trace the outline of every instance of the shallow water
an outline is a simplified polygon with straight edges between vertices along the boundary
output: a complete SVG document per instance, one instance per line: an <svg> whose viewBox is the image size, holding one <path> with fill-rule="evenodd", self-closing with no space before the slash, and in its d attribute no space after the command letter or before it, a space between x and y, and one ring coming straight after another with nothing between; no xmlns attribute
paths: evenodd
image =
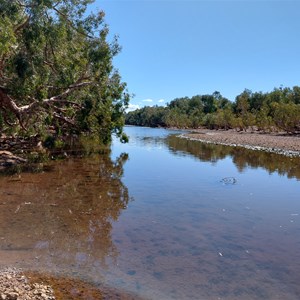
<svg viewBox="0 0 300 300"><path fill-rule="evenodd" d="M84 158L75 158L53 163L47 172L37 174L23 173L19 175L0 178L0 267L9 264L31 270L46 271L59 276L80 279L99 287L104 285L116 288L147 299L250 299L300 299L300 160L266 153L222 146L210 145L175 137L177 132L160 129L126 127L131 143L123 145L115 141L111 153Z"/></svg>

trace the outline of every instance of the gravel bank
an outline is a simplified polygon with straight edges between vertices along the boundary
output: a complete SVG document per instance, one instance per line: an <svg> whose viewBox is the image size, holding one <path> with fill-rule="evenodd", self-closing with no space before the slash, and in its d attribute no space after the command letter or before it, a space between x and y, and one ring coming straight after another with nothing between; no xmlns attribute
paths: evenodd
<svg viewBox="0 0 300 300"><path fill-rule="evenodd" d="M222 131L208 130L204 129L202 130L195 130L194 132L182 135L180 137L187 138L193 140L198 140L203 142L210 143L232 146L236 146L243 147L253 150L257 150L270 152L284 155L293 157L300 156L300 136L292 136L288 135L271 133L271 134L254 133L246 132L238 132L231 130L226 131Z"/></svg>
<svg viewBox="0 0 300 300"><path fill-rule="evenodd" d="M79 280L67 278L53 277L50 275L24 271L14 268L4 268L0 270L0 300L82 300L93 299L102 300L106 299L119 300L139 300L143 299L136 295L129 294L124 291L119 290L102 286L98 288Z"/></svg>
<svg viewBox="0 0 300 300"><path fill-rule="evenodd" d="M55 299L52 288L46 285L35 283L31 284L26 276L19 269L11 268L8 268L0 270L0 299L3 300L53 300Z"/></svg>

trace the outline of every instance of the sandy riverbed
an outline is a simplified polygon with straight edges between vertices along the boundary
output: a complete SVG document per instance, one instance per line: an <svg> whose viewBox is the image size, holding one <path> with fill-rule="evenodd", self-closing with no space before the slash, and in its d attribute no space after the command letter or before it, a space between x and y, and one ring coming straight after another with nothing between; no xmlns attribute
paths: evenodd
<svg viewBox="0 0 300 300"><path fill-rule="evenodd" d="M183 135L181 136L190 139L199 140L203 142L219 144L233 146L239 146L255 150L259 150L271 152L291 156L300 156L300 136L293 136L282 133L273 133L267 134L251 132L237 132L232 130L224 131L202 129L200 130L196 130L188 134Z"/></svg>

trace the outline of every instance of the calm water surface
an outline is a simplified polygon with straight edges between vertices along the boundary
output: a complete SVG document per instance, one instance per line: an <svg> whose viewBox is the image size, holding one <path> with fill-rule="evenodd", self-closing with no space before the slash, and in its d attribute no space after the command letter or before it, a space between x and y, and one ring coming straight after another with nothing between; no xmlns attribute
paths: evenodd
<svg viewBox="0 0 300 300"><path fill-rule="evenodd" d="M228 300L273 299L300 299L300 160L238 148L210 145L178 138L178 132L158 129L126 127L131 143L124 145L115 141L111 153L84 158L73 158L52 164L48 170L40 174L23 173L19 176L0 177L0 267L9 264L31 270L47 271L57 275L78 278L98 286L105 285L117 288L148 299L224 299Z"/></svg>

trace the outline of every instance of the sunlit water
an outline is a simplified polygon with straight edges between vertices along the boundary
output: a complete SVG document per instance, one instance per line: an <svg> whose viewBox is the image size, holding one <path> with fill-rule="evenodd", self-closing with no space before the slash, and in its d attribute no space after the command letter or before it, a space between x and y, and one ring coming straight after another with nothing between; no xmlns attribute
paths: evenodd
<svg viewBox="0 0 300 300"><path fill-rule="evenodd" d="M179 132L158 129L127 127L126 131L130 137L130 143L124 145L115 140L110 155L97 155L87 158L75 158L53 163L48 171L40 174L23 173L19 176L0 177L0 267L9 264L31 270L47 271L57 275L78 278L98 286L105 285L117 288L148 299L215 299L238 300L263 299L300 299L300 160L266 153L222 146L209 145L176 137Z"/></svg>

